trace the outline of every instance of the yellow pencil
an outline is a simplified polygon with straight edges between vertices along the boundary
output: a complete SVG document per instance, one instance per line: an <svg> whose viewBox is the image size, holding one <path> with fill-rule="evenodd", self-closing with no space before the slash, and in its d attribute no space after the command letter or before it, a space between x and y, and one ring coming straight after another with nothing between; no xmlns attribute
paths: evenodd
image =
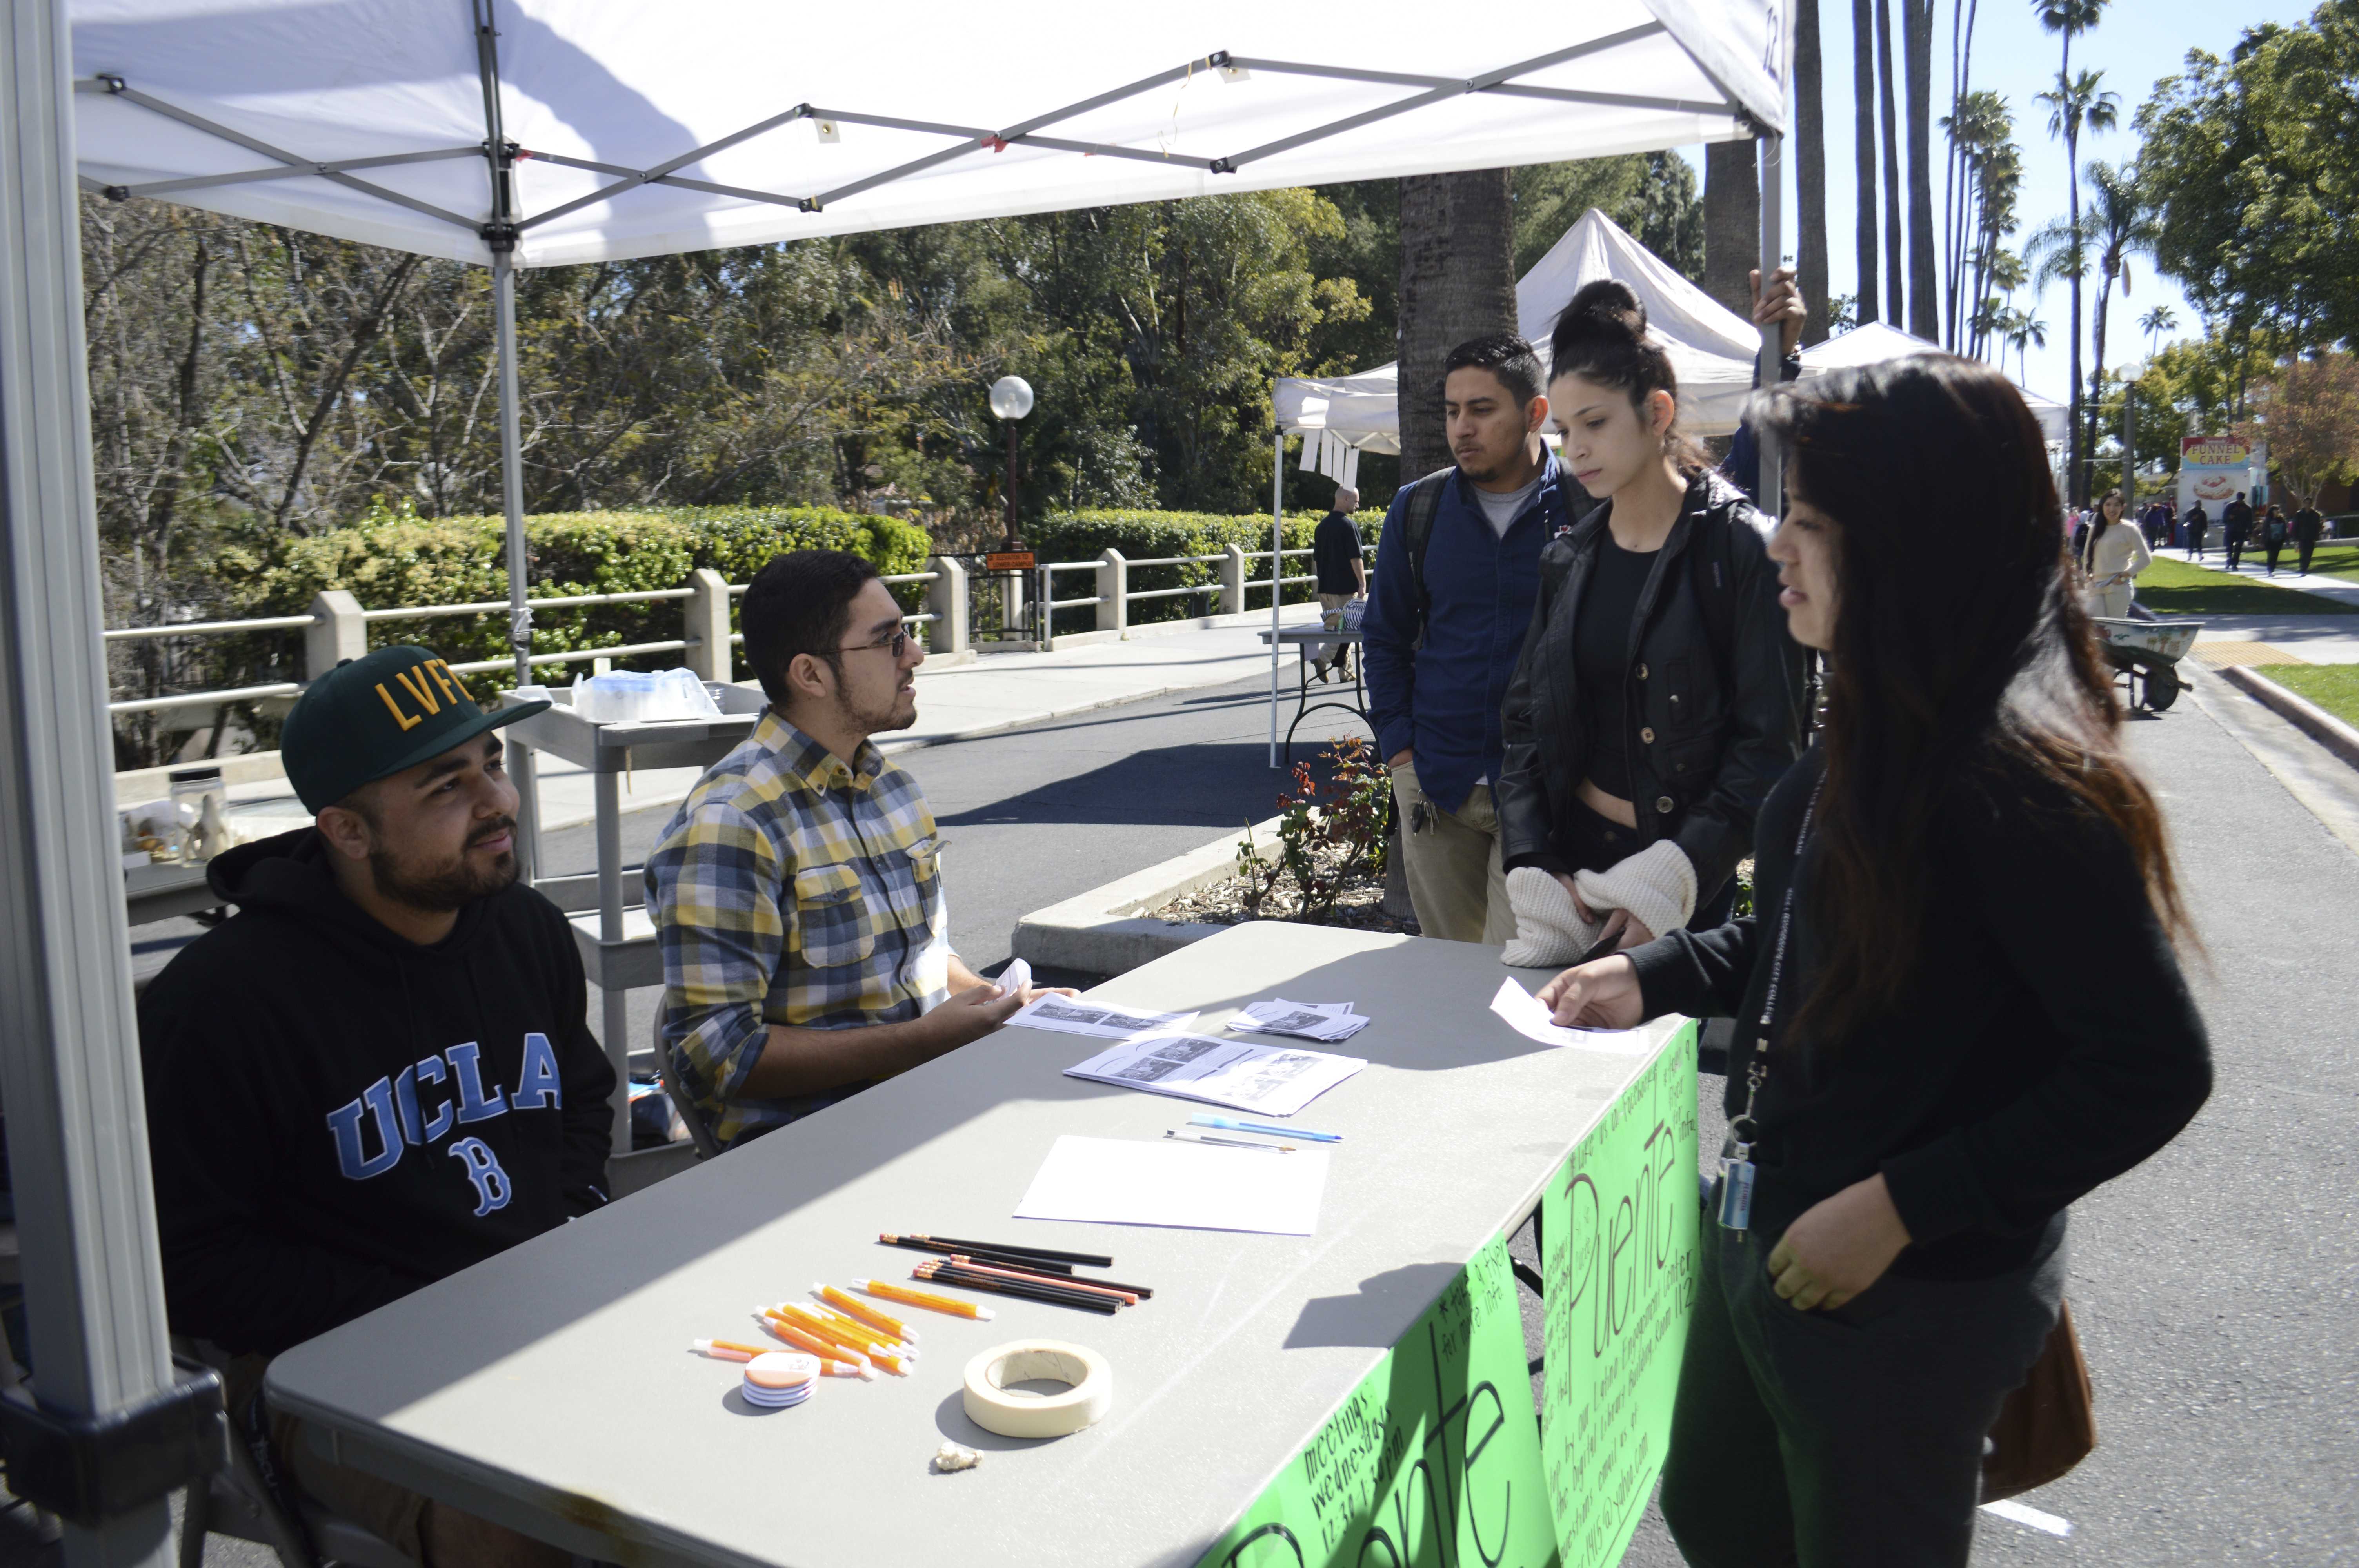
<svg viewBox="0 0 2359 1568"><path fill-rule="evenodd" d="M847 1292L831 1285L814 1283L812 1292L839 1311L910 1345L916 1345L919 1336L898 1320L885 1314Z"/></svg>

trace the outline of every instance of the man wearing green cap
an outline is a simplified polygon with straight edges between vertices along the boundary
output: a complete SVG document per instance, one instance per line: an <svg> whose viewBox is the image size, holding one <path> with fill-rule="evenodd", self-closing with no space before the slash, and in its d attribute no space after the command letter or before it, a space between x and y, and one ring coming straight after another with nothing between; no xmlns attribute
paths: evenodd
<svg viewBox="0 0 2359 1568"><path fill-rule="evenodd" d="M563 914L518 879L513 836L518 795L504 773L499 728L548 705L484 713L449 666L424 647L400 645L347 661L309 686L284 726L281 753L290 783L316 825L229 850L210 862L210 886L240 913L183 950L145 992L139 1012L158 1216L171 1326L230 1354L233 1411L276 1475L426 1563L561 1562L552 1548L325 1459L255 1395L267 1357L603 1204L614 1072L587 1024L583 970Z"/></svg>

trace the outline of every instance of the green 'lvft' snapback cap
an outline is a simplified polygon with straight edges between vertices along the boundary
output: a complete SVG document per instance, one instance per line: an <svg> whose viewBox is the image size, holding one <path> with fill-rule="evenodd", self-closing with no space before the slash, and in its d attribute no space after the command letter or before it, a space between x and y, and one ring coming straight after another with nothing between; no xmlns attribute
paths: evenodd
<svg viewBox="0 0 2359 1568"><path fill-rule="evenodd" d="M345 660L307 687L283 725L281 761L303 806L315 814L366 784L404 772L480 734L544 711L551 704L537 700L486 714L473 699L461 680L439 656L421 645L397 645L375 650L358 659Z"/></svg>

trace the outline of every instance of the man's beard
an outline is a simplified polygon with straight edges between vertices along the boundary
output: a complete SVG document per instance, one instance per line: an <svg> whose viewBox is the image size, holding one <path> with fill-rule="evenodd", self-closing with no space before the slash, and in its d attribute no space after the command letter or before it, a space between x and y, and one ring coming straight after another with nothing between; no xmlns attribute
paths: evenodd
<svg viewBox="0 0 2359 1568"><path fill-rule="evenodd" d="M498 855L488 869L479 871L470 866L465 851L445 865L423 872L399 863L386 847L374 844L368 860L376 893L388 901L415 910L436 913L454 912L479 899L503 891L516 881L519 871L513 850ZM515 818L506 816L470 835L468 847L514 828Z"/></svg>
<svg viewBox="0 0 2359 1568"><path fill-rule="evenodd" d="M848 725L864 736L908 729L915 724L916 715L913 699L906 712L901 710L903 694L897 688L883 706L874 709L856 703L844 697L838 697L839 711Z"/></svg>

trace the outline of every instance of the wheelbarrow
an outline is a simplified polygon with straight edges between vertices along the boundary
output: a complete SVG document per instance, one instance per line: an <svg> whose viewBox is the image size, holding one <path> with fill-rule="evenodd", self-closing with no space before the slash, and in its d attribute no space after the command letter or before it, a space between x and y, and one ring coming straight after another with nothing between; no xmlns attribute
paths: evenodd
<svg viewBox="0 0 2359 1568"><path fill-rule="evenodd" d="M2190 652L2203 623L2197 621L2150 621L2092 617L2103 653L2112 666L2128 678L2135 704L2155 713L2169 709L2186 683L2176 672L2176 664Z"/></svg>

